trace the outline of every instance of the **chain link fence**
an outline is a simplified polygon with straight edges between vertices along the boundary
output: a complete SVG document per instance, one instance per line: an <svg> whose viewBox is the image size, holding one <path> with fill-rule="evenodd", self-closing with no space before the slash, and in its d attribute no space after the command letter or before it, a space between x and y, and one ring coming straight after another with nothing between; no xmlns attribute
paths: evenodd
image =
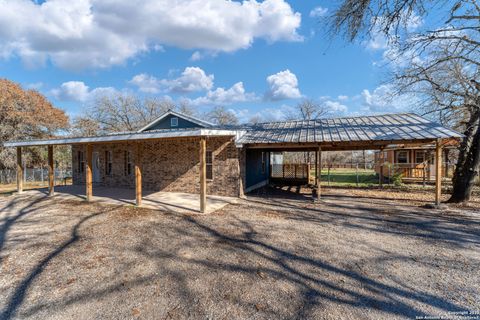
<svg viewBox="0 0 480 320"><path fill-rule="evenodd" d="M48 168L25 168L24 171L23 179L25 183L30 182L30 183L47 184L48 182ZM71 179L72 175L72 169L55 169L54 175L55 179L55 184L66 184L68 179ZM0 184L11 184L16 183L16 170L12 169L5 169L0 171Z"/></svg>

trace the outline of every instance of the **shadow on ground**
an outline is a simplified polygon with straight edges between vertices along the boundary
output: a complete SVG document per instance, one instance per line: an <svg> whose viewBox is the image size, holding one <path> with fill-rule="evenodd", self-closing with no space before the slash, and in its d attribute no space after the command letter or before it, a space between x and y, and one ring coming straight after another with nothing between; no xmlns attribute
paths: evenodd
<svg viewBox="0 0 480 320"><path fill-rule="evenodd" d="M478 218L431 211L417 207L396 205L381 199L354 198L343 195L328 195L318 205L309 201L301 194L284 196L278 191L267 190L260 194L249 196L248 200L211 215L194 215L165 213L139 209L107 206L79 205L74 201L60 202L42 197L36 199L10 198L2 204L0 234L1 289L6 293L0 297L1 319L24 318L78 317L87 314L92 318L113 317L212 318L398 318L461 311L474 307L479 298L477 266L480 261L478 250L480 239Z"/></svg>

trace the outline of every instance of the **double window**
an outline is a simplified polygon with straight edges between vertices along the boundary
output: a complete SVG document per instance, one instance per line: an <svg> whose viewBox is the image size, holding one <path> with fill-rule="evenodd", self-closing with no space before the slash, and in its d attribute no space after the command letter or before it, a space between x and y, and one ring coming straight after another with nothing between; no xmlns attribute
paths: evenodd
<svg viewBox="0 0 480 320"><path fill-rule="evenodd" d="M124 175L131 175L133 171L132 156L130 151L124 151Z"/></svg>
<svg viewBox="0 0 480 320"><path fill-rule="evenodd" d="M105 175L111 175L112 173L112 151L105 151Z"/></svg>
<svg viewBox="0 0 480 320"><path fill-rule="evenodd" d="M213 152L211 151L206 151L206 179L209 180L213 180Z"/></svg>

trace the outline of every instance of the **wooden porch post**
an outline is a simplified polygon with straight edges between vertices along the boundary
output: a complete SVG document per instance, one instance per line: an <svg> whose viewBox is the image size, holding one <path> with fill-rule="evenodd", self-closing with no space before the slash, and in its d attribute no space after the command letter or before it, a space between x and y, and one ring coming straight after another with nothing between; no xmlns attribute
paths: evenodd
<svg viewBox="0 0 480 320"><path fill-rule="evenodd" d="M91 144L87 144L87 151L86 172L86 200L90 202L92 199L93 194L92 185L92 168L93 148Z"/></svg>
<svg viewBox="0 0 480 320"><path fill-rule="evenodd" d="M321 169L322 159L322 154L321 147L318 147L317 154L318 152L318 162L316 163L316 167L319 167L318 173L316 176L317 193L317 197L320 198L321 196L321 173L322 167Z"/></svg>
<svg viewBox="0 0 480 320"><path fill-rule="evenodd" d="M49 196L53 196L54 194L54 178L55 180L54 173L54 164L53 151L53 147L54 146L50 145L48 147L48 169L49 189Z"/></svg>
<svg viewBox="0 0 480 320"><path fill-rule="evenodd" d="M384 175L383 171L384 167L384 153L383 148L380 149L379 160L380 164L379 165L380 168L379 173L379 185L382 189L383 185Z"/></svg>
<svg viewBox="0 0 480 320"><path fill-rule="evenodd" d="M435 205L439 206L441 202L441 193L442 171L442 140L438 139L436 143L435 162L435 168L436 166L435 173Z"/></svg>
<svg viewBox="0 0 480 320"><path fill-rule="evenodd" d="M141 206L142 200L142 171L143 151L143 147L142 143L138 143L135 158L135 175L136 197L136 204L137 206Z"/></svg>
<svg viewBox="0 0 480 320"><path fill-rule="evenodd" d="M24 170L22 160L22 149L21 147L17 147L17 193L22 193L23 191L23 172Z"/></svg>
<svg viewBox="0 0 480 320"><path fill-rule="evenodd" d="M206 182L206 141L205 137L201 137L200 142L200 212L205 214L206 210L206 200L207 202L206 195L207 191L205 190L207 189Z"/></svg>

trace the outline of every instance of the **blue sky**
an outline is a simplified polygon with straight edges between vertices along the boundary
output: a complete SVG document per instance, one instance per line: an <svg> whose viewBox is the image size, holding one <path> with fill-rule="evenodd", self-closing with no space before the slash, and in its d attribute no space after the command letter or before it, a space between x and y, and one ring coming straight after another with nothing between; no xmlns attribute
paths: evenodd
<svg viewBox="0 0 480 320"><path fill-rule="evenodd" d="M169 1L132 1L118 6L109 0L80 0L74 3L66 0L53 0L37 3L26 0L7 1L0 13L0 76L20 83L25 87L37 89L46 95L56 106L66 110L72 116L83 113L97 95L119 92L167 98L175 102L188 101L198 112L205 112L217 104L232 110L244 121L256 115L268 120L278 120L303 98L317 100L338 115L404 111L410 107L406 101L386 101L391 88L382 83L386 78L384 55L389 49L382 37L350 43L339 37L331 39L326 34L326 19L334 8L328 1L297 1L277 0L230 2L222 0L180 1L171 9ZM420 19L414 23L413 29L423 23Z"/></svg>

